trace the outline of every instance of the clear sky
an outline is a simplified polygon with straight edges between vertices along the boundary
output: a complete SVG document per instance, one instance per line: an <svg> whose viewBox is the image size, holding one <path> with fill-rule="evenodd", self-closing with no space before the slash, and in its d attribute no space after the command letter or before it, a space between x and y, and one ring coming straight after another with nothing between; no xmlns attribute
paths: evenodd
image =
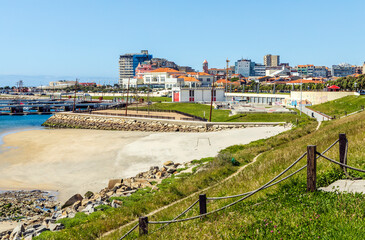
<svg viewBox="0 0 365 240"><path fill-rule="evenodd" d="M344 62L359 65L365 61L364 0L308 0L304 1L292 0L249 0L227 0L223 1L205 0L188 0L182 1L160 0L153 1L149 0L108 0L104 1L88 0L0 0L0 76L0 87L20 75L32 83L62 76L73 79L79 77L81 81L89 79L111 79L116 82L118 78L118 58L121 53L137 52L146 48L155 57L167 58L180 65L188 65L200 70L203 60L207 59L210 67L224 67L227 56L233 62L243 57L262 64L264 54L279 54L282 62L288 62L293 66L300 64L330 65Z"/></svg>

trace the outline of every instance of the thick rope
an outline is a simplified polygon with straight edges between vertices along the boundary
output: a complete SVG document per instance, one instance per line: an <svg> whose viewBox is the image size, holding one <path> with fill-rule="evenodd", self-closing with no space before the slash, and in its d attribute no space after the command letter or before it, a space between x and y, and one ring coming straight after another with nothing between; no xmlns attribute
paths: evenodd
<svg viewBox="0 0 365 240"><path fill-rule="evenodd" d="M149 224L160 224L171 223L182 222L191 220L199 218L218 212L223 210L240 202L248 198L258 192L262 190L273 182L289 170L302 159L300 158L295 161L288 167L283 171L271 180L257 189L253 191L247 195L225 206L210 212L203 214L202 214L188 218L183 219L179 219L168 221L150 221Z"/></svg>
<svg viewBox="0 0 365 240"><path fill-rule="evenodd" d="M251 193L253 191L249 192L248 192L236 195L229 196L223 197L210 197L206 199L208 200L217 200L233 198L247 195ZM281 182L294 175L306 167L306 165L304 166L295 172L280 180L271 184L264 188L265 189L269 187L273 186ZM321 153L324 154L332 148L335 144L339 142L339 140L336 140L334 143L329 146L326 150ZM298 158L299 160L303 158L307 153L304 153ZM318 155L317 160L319 157ZM347 152L347 149L346 150Z"/></svg>
<svg viewBox="0 0 365 240"><path fill-rule="evenodd" d="M324 158L329 161L344 167L357 171L365 173L365 170L360 169L350 166L346 164L341 163L325 156L326 155L322 155L322 154L317 152L317 153L319 156Z"/></svg>
<svg viewBox="0 0 365 240"><path fill-rule="evenodd" d="M196 205L199 201L198 199L197 201L196 201L190 206L180 214L173 219L174 220L178 219L179 218L187 212ZM162 226L155 231L154 232L158 231L169 225L171 223L166 223L166 224Z"/></svg>
<svg viewBox="0 0 365 240"><path fill-rule="evenodd" d="M292 173L286 177L271 184L265 187L264 189L268 188L277 184L289 178L302 170L308 166L306 165L305 165L296 171ZM252 191L250 192L243 193L241 194L235 195L224 197L212 197L206 199L208 200L217 200L233 198L247 195L248 194L252 193Z"/></svg>
<svg viewBox="0 0 365 240"><path fill-rule="evenodd" d="M121 240L128 236L133 230L139 226L139 223L137 223L134 227L121 237L119 240Z"/></svg>

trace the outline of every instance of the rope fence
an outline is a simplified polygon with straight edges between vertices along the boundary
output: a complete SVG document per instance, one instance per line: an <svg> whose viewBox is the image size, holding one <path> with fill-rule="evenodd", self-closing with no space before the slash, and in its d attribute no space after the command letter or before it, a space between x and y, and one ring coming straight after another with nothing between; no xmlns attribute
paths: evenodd
<svg viewBox="0 0 365 240"><path fill-rule="evenodd" d="M129 235L138 225L140 229L138 234L142 235L148 234L148 224L165 224L153 232L154 233L162 229L172 223L184 222L200 218L219 212L239 203L244 200L263 190L285 181L296 174L307 168L307 191L314 191L316 188L315 184L316 180L316 160L321 157L326 159L345 168L347 168L365 173L365 170L352 167L346 164L348 148L348 142L345 134L340 134L340 138L333 143L321 153L316 151L316 146L307 146L307 152L304 153L289 166L275 177L255 190L235 195L218 197L208 197L204 194L199 195L199 199L194 202L186 209L172 220L162 221L148 221L148 217L139 217L139 223L126 233L121 239L122 239ZM218 200L235 198L240 196L241 198L215 210L208 212L206 210L206 204L207 200ZM340 163L334 160L323 155L328 152L335 144L340 143ZM303 157L307 156L307 164L301 167L296 171L281 179L277 180L295 166ZM200 214L198 215L186 218L178 219L185 214L195 206L199 201Z"/></svg>

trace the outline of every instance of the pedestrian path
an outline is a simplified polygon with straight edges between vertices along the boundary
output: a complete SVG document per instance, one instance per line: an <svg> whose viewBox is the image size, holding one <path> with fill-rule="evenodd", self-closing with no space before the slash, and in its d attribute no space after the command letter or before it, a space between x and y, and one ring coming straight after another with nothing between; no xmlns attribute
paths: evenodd
<svg viewBox="0 0 365 240"><path fill-rule="evenodd" d="M321 114L319 114L319 113L307 108L304 105L302 108L302 112L310 117L315 118L318 122L327 121L331 119Z"/></svg>

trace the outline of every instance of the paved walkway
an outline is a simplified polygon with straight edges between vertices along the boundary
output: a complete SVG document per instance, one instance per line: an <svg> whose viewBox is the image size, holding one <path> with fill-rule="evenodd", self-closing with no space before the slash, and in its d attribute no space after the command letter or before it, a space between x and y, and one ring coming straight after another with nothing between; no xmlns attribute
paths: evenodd
<svg viewBox="0 0 365 240"><path fill-rule="evenodd" d="M339 180L335 182L326 187L319 188L319 190L321 190L327 192L338 192L357 193L365 193L365 180Z"/></svg>
<svg viewBox="0 0 365 240"><path fill-rule="evenodd" d="M304 106L302 108L302 112L311 117L317 118L315 119L320 122L322 121L326 121L330 120L329 118L314 111L309 109ZM300 110L300 106L298 109Z"/></svg>

